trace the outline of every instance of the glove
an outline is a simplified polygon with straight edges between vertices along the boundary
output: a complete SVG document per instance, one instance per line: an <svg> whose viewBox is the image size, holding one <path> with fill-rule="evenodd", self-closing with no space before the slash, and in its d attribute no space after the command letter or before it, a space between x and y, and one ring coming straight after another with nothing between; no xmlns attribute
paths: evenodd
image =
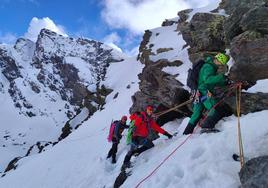
<svg viewBox="0 0 268 188"><path fill-rule="evenodd" d="M173 136L172 135L165 131L164 134L164 135L168 137L168 139L171 139Z"/></svg>

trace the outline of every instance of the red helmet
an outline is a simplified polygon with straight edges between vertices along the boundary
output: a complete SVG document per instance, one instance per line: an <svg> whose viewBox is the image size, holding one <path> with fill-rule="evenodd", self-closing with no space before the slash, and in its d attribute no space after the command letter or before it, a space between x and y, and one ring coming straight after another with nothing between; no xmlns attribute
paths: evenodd
<svg viewBox="0 0 268 188"><path fill-rule="evenodd" d="M127 116L125 114L123 117L122 115L121 121L127 121Z"/></svg>
<svg viewBox="0 0 268 188"><path fill-rule="evenodd" d="M153 111L153 107L150 105L149 104L146 108L146 112L148 110L149 111Z"/></svg>

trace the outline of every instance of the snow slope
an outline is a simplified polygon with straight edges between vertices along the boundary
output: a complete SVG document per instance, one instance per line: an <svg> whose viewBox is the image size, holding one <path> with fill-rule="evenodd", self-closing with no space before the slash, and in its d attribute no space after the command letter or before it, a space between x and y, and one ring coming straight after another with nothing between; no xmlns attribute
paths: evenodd
<svg viewBox="0 0 268 188"><path fill-rule="evenodd" d="M19 161L19 165L17 169L8 173L0 179L0 187L11 188L86 188L90 187L95 188L103 187L108 188L112 187L116 177L119 173L125 155L130 147L125 144L125 136L121 141L117 155L117 162L114 166L106 157L111 145L106 139L111 121L118 119L123 115L128 114L129 109L132 104L131 97L138 89L138 75L142 70L143 66L132 57L122 62L113 64L107 69L106 79L100 83L108 86L114 90L106 99L106 103L103 110L97 112L87 121L83 122L86 113L85 109L74 119L70 123L72 127L77 123L83 124L65 139L61 141L56 145L43 153L30 156ZM238 152L237 133L237 117L231 116L220 121L216 127L222 131L216 134L198 134L199 130L188 139L152 176L139 186L145 188L153 187L160 188L164 187L173 188L181 187L188 188L235 188L240 185L238 173L240 169L240 163L233 161L232 154ZM164 128L171 133L178 132L177 136L170 140L163 136L154 141L155 147L132 159L134 166L132 174L121 187L136 187L139 182L153 171L170 153L187 139L182 133L189 119L185 118L164 124ZM165 58L171 61L180 60L185 63L178 67L164 67L164 71L174 75L179 73L177 79L185 84L187 71L191 65L187 53L187 48L182 49L185 44L181 36L176 30L175 24L168 27L151 30L153 34L148 45L154 44L153 49L154 54L160 48L172 48L173 50L153 55L149 57L155 61ZM245 156L249 158L267 154L268 134L268 127L264 122L268 122L268 110L241 116L241 123ZM77 63L83 60L67 56L64 63L73 64L83 71L79 73L82 78L88 73L83 72L84 67ZM258 82L250 92L266 92L267 80ZM118 97L114 96L118 93Z"/></svg>
<svg viewBox="0 0 268 188"><path fill-rule="evenodd" d="M0 44L0 100L1 104L0 109L0 151L1 155L0 162L0 176L3 173L10 161L17 157L25 156L28 152L30 147L41 141L44 145L49 142L56 142L62 133L62 129L68 120L76 115L80 108L83 98L79 99L80 93L91 92L97 95L96 89L98 84L102 80L106 73L106 67L111 63L119 61L127 56L102 43L93 40L77 38L77 39L65 37L45 29L42 29L38 37L38 41L35 43L27 39L19 38L15 45L8 45ZM79 115L85 119L92 111L83 109L84 115ZM91 105L97 109L100 106L92 98ZM71 121L71 127L77 127L76 123L82 121ZM37 152L32 151L30 154Z"/></svg>
<svg viewBox="0 0 268 188"><path fill-rule="evenodd" d="M108 71L108 78L105 82L113 88L114 92L109 95L104 110L96 112L96 114L82 125L78 130L74 131L71 135L49 150L37 155L33 155L22 161L18 169L9 173L4 177L0 179L0 187L12 188L17 187L29 188L44 187L62 188L85 187L112 187L114 181L120 170L121 165L128 148L125 144L125 137L119 146L118 156L118 161L116 165L112 165L109 160L106 160L106 155L111 146L106 140L109 125L112 119L119 119L123 114L127 114L128 110L132 103L131 96L138 88L138 81L137 74L142 70L142 65L137 62L132 58L123 62L111 65ZM239 185L238 173L240 169L240 163L233 161L232 154L238 151L236 123L237 124L236 118L233 116L219 122L217 126L222 132L215 134L194 134L152 177L143 183L140 187L187 187L191 188L198 187L202 188L223 187L234 188ZM134 187L158 165L169 154L180 144L187 138L181 135L188 121L188 118L182 120L178 120L168 123L163 127L172 132L179 131L178 135L171 140L167 140L163 135L158 140L154 141L155 147L136 158L132 159L134 164L133 173L121 187ZM251 158L262 154L266 154L263 149L268 143L268 128L263 122L268 121L268 110L243 116L241 119L244 147L246 157ZM113 99L115 92L119 92L118 98ZM131 85L130 89L125 88L129 84Z"/></svg>

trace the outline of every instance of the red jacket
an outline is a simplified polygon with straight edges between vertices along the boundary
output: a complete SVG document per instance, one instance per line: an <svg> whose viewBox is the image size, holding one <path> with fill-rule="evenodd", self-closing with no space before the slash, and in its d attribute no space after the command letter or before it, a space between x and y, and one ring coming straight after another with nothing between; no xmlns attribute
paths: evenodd
<svg viewBox="0 0 268 188"><path fill-rule="evenodd" d="M145 112L141 112L140 116L139 114L138 116L136 113L131 115L130 118L130 120L134 120L135 122L135 129L133 133L133 137L137 136L146 137L148 136L149 132L148 128L152 129L159 133L164 134L165 132L165 130L160 127L153 119L154 118L148 117L148 116ZM146 123L147 121L148 123L148 124Z"/></svg>

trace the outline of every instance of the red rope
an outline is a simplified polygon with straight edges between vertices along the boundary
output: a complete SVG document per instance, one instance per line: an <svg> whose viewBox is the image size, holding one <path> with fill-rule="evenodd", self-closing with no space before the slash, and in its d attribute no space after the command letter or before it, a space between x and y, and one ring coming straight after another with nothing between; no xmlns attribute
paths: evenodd
<svg viewBox="0 0 268 188"><path fill-rule="evenodd" d="M178 146L161 162L153 171L138 183L135 187L136 188L137 188L144 182L152 176L166 161L181 147L186 143L193 134L200 126L206 119L207 118L210 111L215 108L224 101L225 98L231 95L232 91L232 89L236 87L242 83L239 83L237 84L232 85L229 89L230 90L225 97L224 97L218 102L207 112L205 116L194 130L193 133L192 133Z"/></svg>
<svg viewBox="0 0 268 188"><path fill-rule="evenodd" d="M188 137L187 135L187 138L178 146L162 161L154 170L141 181L134 187L137 188L144 182L148 179L162 166L175 152L182 146L183 146L192 135L191 133ZM198 128L199 127L195 128L198 129Z"/></svg>

